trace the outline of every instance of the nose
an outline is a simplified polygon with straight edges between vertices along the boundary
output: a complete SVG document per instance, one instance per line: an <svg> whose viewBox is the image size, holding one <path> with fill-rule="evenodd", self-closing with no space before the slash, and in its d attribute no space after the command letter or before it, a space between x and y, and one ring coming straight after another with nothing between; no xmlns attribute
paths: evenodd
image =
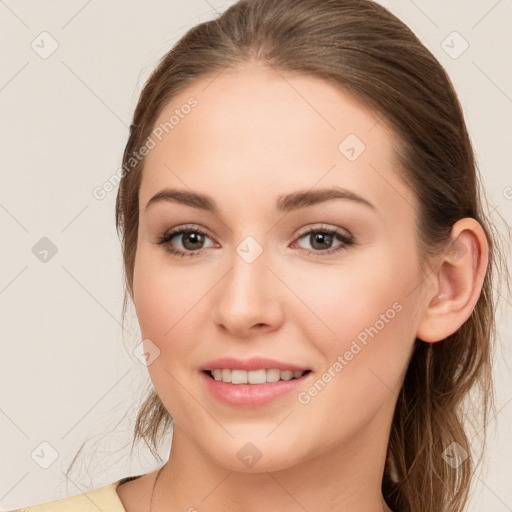
<svg viewBox="0 0 512 512"><path fill-rule="evenodd" d="M214 323L224 330L239 338L246 338L264 332L271 332L279 328L283 321L283 305L281 300L283 285L269 268L268 248L266 249L251 263L234 251L231 261L231 267L215 288L216 292L213 298L212 314Z"/></svg>

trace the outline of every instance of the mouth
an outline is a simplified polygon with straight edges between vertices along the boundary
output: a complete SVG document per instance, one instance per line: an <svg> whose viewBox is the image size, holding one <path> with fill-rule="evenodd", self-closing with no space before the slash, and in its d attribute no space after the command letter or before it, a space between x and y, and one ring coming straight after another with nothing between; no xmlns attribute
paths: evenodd
<svg viewBox="0 0 512 512"><path fill-rule="evenodd" d="M216 400L231 407L245 408L264 407L279 399L284 400L290 400L294 393L307 385L313 377L313 370L294 368L259 368L253 361L251 370L235 368L215 368L202 368L203 382L208 393Z"/></svg>
<svg viewBox="0 0 512 512"><path fill-rule="evenodd" d="M296 380L311 372L311 370L300 370L296 371L276 369L278 368L250 370L233 369L221 368L223 369L202 370L210 379L236 385L241 384L251 384L258 385L283 381Z"/></svg>

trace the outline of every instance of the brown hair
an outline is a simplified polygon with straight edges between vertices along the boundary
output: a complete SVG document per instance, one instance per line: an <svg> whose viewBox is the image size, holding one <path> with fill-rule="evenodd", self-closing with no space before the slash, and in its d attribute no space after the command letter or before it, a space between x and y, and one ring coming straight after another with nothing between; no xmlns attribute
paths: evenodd
<svg viewBox="0 0 512 512"><path fill-rule="evenodd" d="M470 317L457 332L437 343L425 343L418 339L398 398L392 424L382 488L385 499L395 512L460 512L467 500L474 465L469 438L462 420L464 399L471 388L481 389L478 408L485 426L492 401L491 343L495 333L495 302L493 296L493 275L499 261L495 228L483 216L478 172L460 104L445 70L408 27L386 9L370 0L239 0L216 19L201 23L189 30L161 60L142 90L123 157L123 168L131 169L122 176L116 203L116 224L122 243L126 286L123 307L123 324L129 294L133 298L133 277L139 217L138 202L144 159L133 166L127 164L150 136L158 116L171 99L197 80L252 61L267 65L278 71L300 73L325 80L349 93L362 104L383 116L399 137L398 157L401 165L399 172L418 198L418 247L423 261L447 248L452 225L461 218L472 217L483 226L490 246L489 266L477 304ZM133 442L142 439L156 452L161 431L165 432L173 420L153 389L149 394L137 416ZM443 451L455 441L470 456L457 467L453 469L442 457Z"/></svg>

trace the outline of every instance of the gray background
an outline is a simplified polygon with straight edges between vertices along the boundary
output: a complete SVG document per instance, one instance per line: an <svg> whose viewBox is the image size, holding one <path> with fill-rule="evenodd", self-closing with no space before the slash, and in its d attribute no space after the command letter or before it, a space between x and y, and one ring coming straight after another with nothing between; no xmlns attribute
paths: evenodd
<svg viewBox="0 0 512 512"><path fill-rule="evenodd" d="M0 511L48 501L103 486L122 477L148 472L163 464L141 447L130 464L128 449L121 450L131 439L133 419L150 382L147 371L132 352L140 341L135 316L127 325L124 343L120 324L122 296L121 252L114 221L115 189L102 200L94 199L92 189L102 185L119 167L133 110L142 85L161 56L192 25L211 18L234 2L205 0L134 2L85 0L39 2L0 0L1 68L0 72L1 144L0 226L2 235L0 297L2 347L0 394L1 461ZM502 229L512 217L511 135L512 131L512 0L397 0L381 2L408 24L445 67L459 93L486 187L491 217ZM490 450L484 466L478 470L469 511L511 512L512 402L510 363L511 308L510 303L498 313L501 340L497 352L497 414L490 419ZM63 472L85 439L84 457L67 481ZM169 439L161 455L165 457Z"/></svg>

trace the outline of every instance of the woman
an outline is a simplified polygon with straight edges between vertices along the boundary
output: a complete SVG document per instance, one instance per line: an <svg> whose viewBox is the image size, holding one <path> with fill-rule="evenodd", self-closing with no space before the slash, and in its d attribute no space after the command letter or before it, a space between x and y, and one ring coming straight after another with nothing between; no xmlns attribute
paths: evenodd
<svg viewBox="0 0 512 512"><path fill-rule="evenodd" d="M101 489L41 506L53 511L99 509L131 512L175 510L395 511L434 512L462 510L467 499L474 462L462 414L466 393L477 385L483 390L480 409L485 419L490 381L490 344L494 326L492 280L497 254L491 226L483 214L476 165L459 102L444 69L405 25L384 8L368 0L240 0L217 19L193 27L162 60L141 92L123 159L124 173L117 198L116 223L122 239L127 289L138 316L147 366L155 389L138 416L135 434L156 449L161 433L173 425L172 449L167 463L154 472L121 480Z"/></svg>

